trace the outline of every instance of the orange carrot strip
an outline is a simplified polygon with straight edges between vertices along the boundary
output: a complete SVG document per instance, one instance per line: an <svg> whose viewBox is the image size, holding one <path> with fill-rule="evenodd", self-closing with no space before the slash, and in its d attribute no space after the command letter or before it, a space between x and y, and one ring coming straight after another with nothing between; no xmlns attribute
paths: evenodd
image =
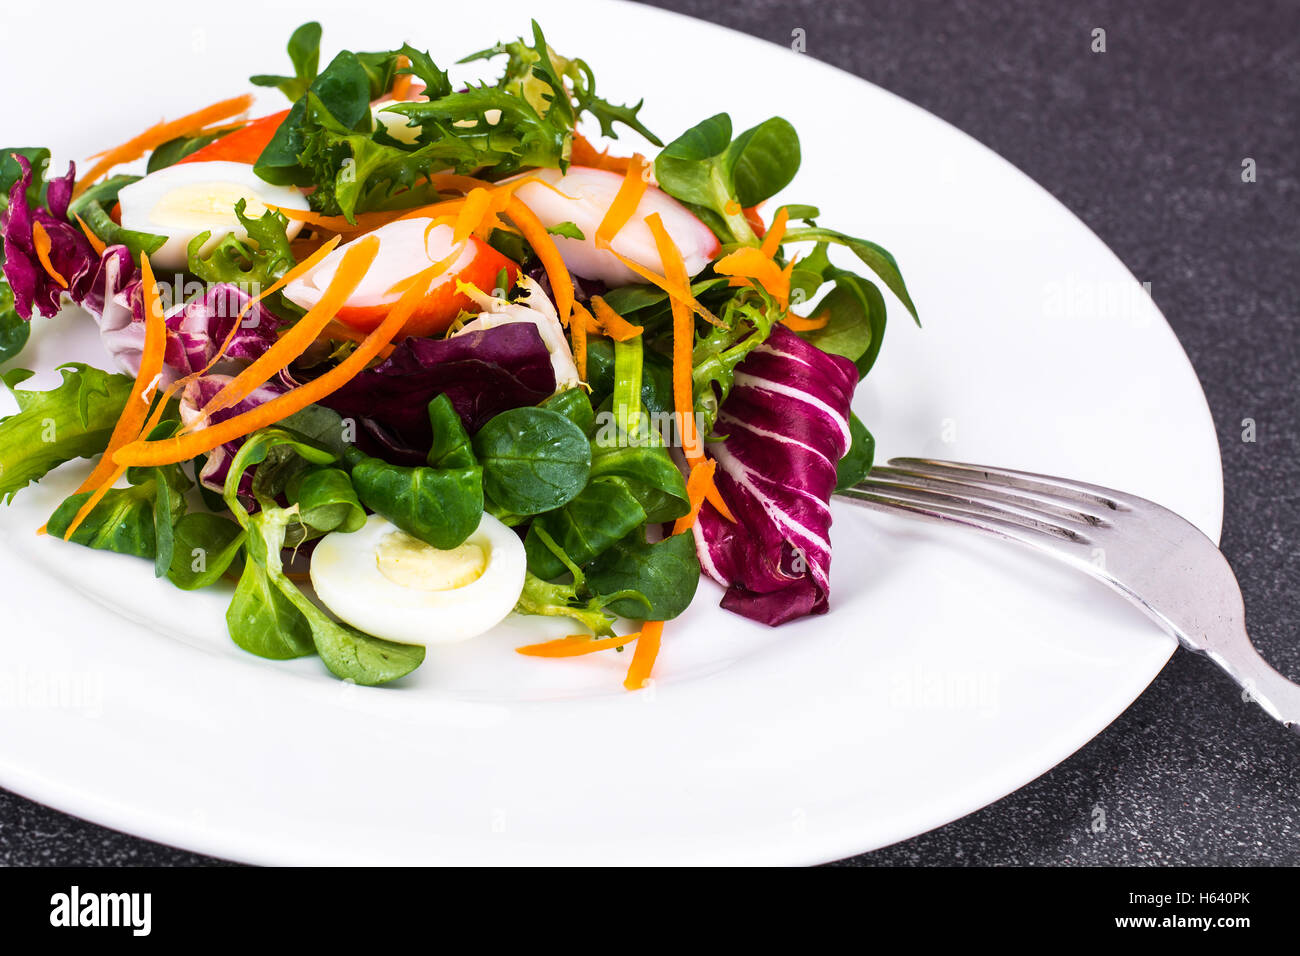
<svg viewBox="0 0 1300 956"><path fill-rule="evenodd" d="M711 472L705 477L705 498L725 520L731 523L736 523L736 519L720 493L715 481L716 475Z"/></svg>
<svg viewBox="0 0 1300 956"><path fill-rule="evenodd" d="M640 635L638 631L627 635L596 639L583 635L576 635L516 648L517 653L527 656L558 658L579 656L619 647L634 642Z"/></svg>
<svg viewBox="0 0 1300 956"><path fill-rule="evenodd" d="M647 282L659 288L668 294L672 300L681 302L702 318L714 325L720 325L719 320L696 300L690 290L689 283L680 285L663 276L659 275L637 262L609 247L608 251L616 257L620 262Z"/></svg>
<svg viewBox="0 0 1300 956"><path fill-rule="evenodd" d="M771 226L762 239L760 249L762 253L770 259L774 257L780 246L786 231L788 220L788 209L783 206L778 211Z"/></svg>
<svg viewBox="0 0 1300 956"><path fill-rule="evenodd" d="M587 381L587 335L597 323L589 311L581 303L574 302L574 314L569 326L573 349L574 361L581 381Z"/></svg>
<svg viewBox="0 0 1300 956"><path fill-rule="evenodd" d="M479 187L472 190L465 198L464 203L457 216L453 234L453 244L460 244L467 240L470 235L475 232L485 218L490 214L494 194L486 189Z"/></svg>
<svg viewBox="0 0 1300 956"><path fill-rule="evenodd" d="M810 317L805 317L792 313L787 314L781 322L793 331L811 331L825 328L829 321L829 311L824 311L818 315Z"/></svg>
<svg viewBox="0 0 1300 956"><path fill-rule="evenodd" d="M475 188L481 188L492 189L496 185L488 181L474 177L451 173L433 173L428 175L427 180L440 192L445 190L459 192L466 195Z"/></svg>
<svg viewBox="0 0 1300 956"><path fill-rule="evenodd" d="M538 183L565 198L573 199L538 177L529 175L518 178L503 184L496 184L467 177L454 177L470 188L466 192L472 192L474 188L482 188L489 191L493 197L491 208L494 213L505 211L510 199L516 189L527 183ZM457 215L467 201L468 196L460 198L443 200L431 204L402 211L397 217L398 221L442 215ZM440 177L449 177L454 174L432 174L431 179L436 181Z"/></svg>
<svg viewBox="0 0 1300 956"><path fill-rule="evenodd" d="M414 79L413 73L399 73L395 75L390 93L394 100L399 102L408 100ZM411 69L411 61L404 55L397 58L396 69L401 70Z"/></svg>
<svg viewBox="0 0 1300 956"><path fill-rule="evenodd" d="M680 534L691 529L697 520L699 511L713 482L713 478L716 470L716 460L706 459L693 466L687 480L687 491L690 509L688 514L677 519L672 530L673 535Z"/></svg>
<svg viewBox="0 0 1300 956"><path fill-rule="evenodd" d="M67 289L69 284L67 280L55 269L50 259L50 254L52 247L52 242L45 227L37 220L32 226L33 238L33 243L38 260L46 273L58 283L62 288Z"/></svg>
<svg viewBox="0 0 1300 956"><path fill-rule="evenodd" d="M714 271L720 275L741 277L754 280L770 293L784 309L788 305L789 295L789 272L779 267L758 248L750 247L742 247L718 260L714 265Z"/></svg>
<svg viewBox="0 0 1300 956"><path fill-rule="evenodd" d="M163 308L157 292L153 271L147 255L141 255L141 263L146 335L138 374L104 452L96 466L73 494L94 489L101 492L100 499L121 473L113 456L117 450L138 438L150 408L149 391L153 389L162 371L167 335ZM83 509L69 526L64 536L67 540L94 506Z"/></svg>
<svg viewBox="0 0 1300 956"><path fill-rule="evenodd" d="M107 247L105 242L98 237L88 226L78 214L75 218L85 237L91 245L97 255L102 256Z"/></svg>
<svg viewBox="0 0 1300 956"><path fill-rule="evenodd" d="M136 441L120 449L114 457L119 465L152 466L182 462L270 425L330 395L364 369L403 327L427 292L434 275L432 269L426 271L426 281L418 282L407 291L375 330L339 365L315 379L252 409L193 433L150 441Z"/></svg>
<svg viewBox="0 0 1300 956"><path fill-rule="evenodd" d="M512 194L508 199L504 211L514 223L544 265L553 292L560 322L568 324L574 301L574 290L571 277L557 248L546 228L530 208Z"/></svg>
<svg viewBox="0 0 1300 956"><path fill-rule="evenodd" d="M637 690L642 688L650 676L660 648L664 622L660 621L647 621L643 625L624 683L626 690Z"/></svg>
<svg viewBox="0 0 1300 956"><path fill-rule="evenodd" d="M580 134L573 133L570 160L573 165L604 169L615 172L625 173L633 160L629 157L611 156L607 148L602 151L597 151L593 145Z"/></svg>
<svg viewBox="0 0 1300 956"><path fill-rule="evenodd" d="M694 415L692 368L695 329L692 314L678 298L670 297L673 325L672 354L672 386L674 404L685 457L693 469L704 457ZM688 281L682 256L666 230L659 215L655 213L646 218L665 268L666 279L674 285L679 286Z"/></svg>
<svg viewBox="0 0 1300 956"><path fill-rule="evenodd" d="M97 160L91 168L77 180L73 192L75 198L113 167L133 160L177 137L198 132L209 125L247 111L253 102L253 94L243 94L214 104L175 120L158 123L122 144L88 157Z"/></svg>
<svg viewBox="0 0 1300 956"><path fill-rule="evenodd" d="M310 211L276 206L268 206L292 221L297 221L316 227L339 233L362 232L370 231L404 216L403 212L361 213L356 214L356 223L349 222L344 216L329 216Z"/></svg>
<svg viewBox="0 0 1300 956"><path fill-rule="evenodd" d="M669 297L673 316L672 371L673 397L684 454L688 464L693 468L705 459L702 438L698 432L694 415L692 354L694 345L694 325L692 316L684 304L675 297ZM645 218L655 239L660 258L664 262L667 280L675 286L688 283L684 261L679 250L668 234L659 215L655 213ZM706 497L719 513L734 524L734 518L718 490L710 478Z"/></svg>
<svg viewBox="0 0 1300 956"><path fill-rule="evenodd" d="M645 329L641 326L632 324L610 307L601 296L593 296L591 302L598 322L608 336L615 341L621 342L628 341L642 334Z"/></svg>
<svg viewBox="0 0 1300 956"><path fill-rule="evenodd" d="M648 184L643 173L647 166L645 158L639 154L635 154L626 171L624 179L596 231L595 238L598 246L611 243L617 234L634 215L645 192Z"/></svg>
<svg viewBox="0 0 1300 956"><path fill-rule="evenodd" d="M334 317L362 280L379 251L380 239L368 235L352 245L344 256L335 275L319 301L294 325L268 349L222 388L203 408L198 419L187 426L186 431L194 431L214 413L241 402L279 370L285 368L314 342L322 330Z"/></svg>

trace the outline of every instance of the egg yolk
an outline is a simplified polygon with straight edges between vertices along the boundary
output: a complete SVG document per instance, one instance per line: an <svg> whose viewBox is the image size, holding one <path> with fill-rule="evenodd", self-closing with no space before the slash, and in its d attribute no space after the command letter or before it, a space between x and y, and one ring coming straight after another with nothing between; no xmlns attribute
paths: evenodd
<svg viewBox="0 0 1300 956"><path fill-rule="evenodd" d="M259 218L267 212L266 207L248 187L234 183L211 182L190 184L170 190L161 197L153 208L150 218L160 225L185 225L195 221L210 222L214 220L238 223L233 208L241 198L246 201L245 216L249 218Z"/></svg>
<svg viewBox="0 0 1300 956"><path fill-rule="evenodd" d="M394 531L382 538L376 549L376 558L379 570L387 579L402 587L426 591L444 591L466 586L481 577L487 566L488 555L483 545L468 541L450 550L438 549L404 532Z"/></svg>

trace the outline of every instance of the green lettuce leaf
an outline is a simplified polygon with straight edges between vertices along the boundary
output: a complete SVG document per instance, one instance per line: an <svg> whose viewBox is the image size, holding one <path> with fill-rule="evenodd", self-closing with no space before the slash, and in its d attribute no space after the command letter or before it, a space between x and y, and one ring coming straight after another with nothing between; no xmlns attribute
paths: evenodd
<svg viewBox="0 0 1300 956"><path fill-rule="evenodd" d="M133 380L128 376L110 373L79 363L60 366L63 382L49 391L20 390L15 387L32 374L20 369L5 374L3 378L19 405L21 411L0 421L0 500L11 501L16 493L30 483L38 480L55 467L72 459L93 457L103 452L131 391Z"/></svg>

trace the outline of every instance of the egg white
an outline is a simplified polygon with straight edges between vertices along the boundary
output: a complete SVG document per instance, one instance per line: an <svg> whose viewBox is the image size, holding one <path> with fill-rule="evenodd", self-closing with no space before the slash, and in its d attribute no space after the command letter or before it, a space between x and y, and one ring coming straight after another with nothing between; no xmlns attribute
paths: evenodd
<svg viewBox="0 0 1300 956"><path fill-rule="evenodd" d="M425 590L399 586L379 569L378 548L385 537L399 531L391 522L379 515L371 515L361 529L352 533L335 532L325 536L316 547L310 563L310 579L319 598L337 617L365 632L401 644L428 645L464 641L488 631L502 621L514 608L524 585L527 555L517 533L486 513L468 541L483 549L488 559L482 575L464 586L442 590Z"/></svg>
<svg viewBox="0 0 1300 956"><path fill-rule="evenodd" d="M353 243L374 237L380 244L375 259L347 301L344 307L367 308L395 303L401 294L393 291L394 286L450 255L453 250L454 228L445 224L433 225L430 217L418 217L389 223L335 248L311 271L285 286L284 296L302 308L309 309L319 302ZM466 243L458 257L442 274L436 277L431 289L452 280L473 262L476 252L472 244Z"/></svg>
<svg viewBox="0 0 1300 956"><path fill-rule="evenodd" d="M168 241L149 258L156 267L180 271L186 269L188 242L205 231L212 236L201 251L207 255L228 233L245 240L247 233L236 216L234 206L239 197L252 203L307 211L309 207L306 197L296 187L272 185L260 179L249 164L223 161L178 164L158 170L123 188L118 197L121 207L121 224L125 229L166 236ZM304 224L290 220L286 229L288 238L296 236ZM262 211L251 209L246 214L253 218ZM220 197L218 201L205 202L205 197Z"/></svg>

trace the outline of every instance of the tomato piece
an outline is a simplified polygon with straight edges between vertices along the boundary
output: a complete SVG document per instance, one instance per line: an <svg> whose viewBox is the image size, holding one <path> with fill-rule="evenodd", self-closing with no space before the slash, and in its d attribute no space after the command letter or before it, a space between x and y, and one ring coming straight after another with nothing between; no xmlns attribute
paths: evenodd
<svg viewBox="0 0 1300 956"><path fill-rule="evenodd" d="M284 111L253 120L246 125L225 135L177 161L177 165L186 163L216 161L224 161L254 164L290 111Z"/></svg>

